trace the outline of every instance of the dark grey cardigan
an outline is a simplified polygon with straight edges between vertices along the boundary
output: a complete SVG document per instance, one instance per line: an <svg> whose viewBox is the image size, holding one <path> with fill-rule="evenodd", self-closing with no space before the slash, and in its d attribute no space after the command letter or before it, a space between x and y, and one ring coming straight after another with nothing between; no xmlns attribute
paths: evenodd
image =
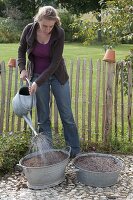
<svg viewBox="0 0 133 200"><path fill-rule="evenodd" d="M51 75L55 75L56 77L62 85L65 84L68 79L68 76L64 60L62 56L63 52L64 44L64 30L60 27L56 25L55 25L52 31L50 43L51 50L50 51L50 55L51 61L50 65L36 80L37 85L39 86L48 79ZM33 57L31 53L34 46L35 45L37 28L38 24L37 22L29 24L24 28L24 29L21 36L20 43L18 50L18 63L20 70L21 71L25 69L26 69L26 52L28 56L27 69L29 73L29 76L32 77L34 68Z"/></svg>

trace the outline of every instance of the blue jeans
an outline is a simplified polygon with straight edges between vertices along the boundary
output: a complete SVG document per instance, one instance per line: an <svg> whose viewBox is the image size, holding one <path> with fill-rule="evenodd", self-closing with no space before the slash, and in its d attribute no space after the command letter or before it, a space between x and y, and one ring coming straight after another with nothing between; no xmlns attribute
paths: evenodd
<svg viewBox="0 0 133 200"><path fill-rule="evenodd" d="M38 118L39 132L42 132L52 139L51 127L50 116L50 105L49 107L50 99L50 90L52 90L52 92L55 98L57 106L61 119L63 125L64 135L66 145L69 145L71 148L71 154L72 156L77 154L80 150L80 146L78 133L76 125L74 121L74 120L71 108L71 104L70 93L69 84L68 80L64 85L61 85L54 75L50 77L48 81L44 82L41 86L37 88L36 96L37 100L37 112ZM40 75L35 74L32 80L33 81Z"/></svg>

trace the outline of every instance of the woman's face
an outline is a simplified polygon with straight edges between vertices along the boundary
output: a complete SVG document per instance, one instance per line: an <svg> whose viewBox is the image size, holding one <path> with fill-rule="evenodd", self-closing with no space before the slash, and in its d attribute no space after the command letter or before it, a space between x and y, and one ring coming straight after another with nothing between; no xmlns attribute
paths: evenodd
<svg viewBox="0 0 133 200"><path fill-rule="evenodd" d="M40 21L39 24L40 29L43 33L48 34L51 32L55 24L55 20L52 20L44 19Z"/></svg>

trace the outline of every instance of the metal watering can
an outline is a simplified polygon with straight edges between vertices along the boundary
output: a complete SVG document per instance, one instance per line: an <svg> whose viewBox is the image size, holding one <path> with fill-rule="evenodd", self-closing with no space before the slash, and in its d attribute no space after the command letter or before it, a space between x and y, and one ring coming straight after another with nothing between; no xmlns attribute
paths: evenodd
<svg viewBox="0 0 133 200"><path fill-rule="evenodd" d="M36 106L36 96L35 94L31 95L29 94L29 90L28 86L22 86L14 97L12 101L12 104L14 112L17 116L22 117L23 117L34 133L36 137L38 135L34 128L33 128L32 124L31 117L28 116L28 115L34 106ZM26 78L27 81L30 86L30 81Z"/></svg>
<svg viewBox="0 0 133 200"><path fill-rule="evenodd" d="M13 109L16 115L20 116L18 117L23 117L23 115L27 115L29 111L30 112L31 111L33 106L35 106L36 102L36 100L35 95L30 95L28 89L28 87L26 86L22 86L15 96L12 101Z"/></svg>

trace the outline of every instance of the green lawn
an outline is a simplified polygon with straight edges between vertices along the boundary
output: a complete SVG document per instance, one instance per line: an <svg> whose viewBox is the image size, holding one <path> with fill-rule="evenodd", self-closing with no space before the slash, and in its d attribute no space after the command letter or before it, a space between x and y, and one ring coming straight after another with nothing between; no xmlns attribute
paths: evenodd
<svg viewBox="0 0 133 200"><path fill-rule="evenodd" d="M72 44L66 43L65 46L64 52L64 56L69 59L77 59L78 57L82 58L86 58L88 59L92 58L92 59L94 62L99 59L102 59L104 55L105 52L103 46L98 45L92 46L84 46L81 44ZM116 60L120 60L122 59L128 54L129 50L129 49L133 48L133 45L125 44L121 44L123 45L120 45L115 48L116 54Z"/></svg>
<svg viewBox="0 0 133 200"><path fill-rule="evenodd" d="M103 58L105 51L104 53L104 49L102 45L88 46L83 46L82 44L72 43L65 43L64 54L64 58L68 60L74 59L75 60L78 58L85 58L90 59L91 57L93 61L96 62L96 60L101 59ZM9 59L9 58L14 57L12 58L17 58L17 52L18 44L0 44L0 61L4 60L7 63ZM115 48L116 52L116 60L120 60L124 58L128 53L129 49L133 48L133 45L127 44L124 44L120 45Z"/></svg>

